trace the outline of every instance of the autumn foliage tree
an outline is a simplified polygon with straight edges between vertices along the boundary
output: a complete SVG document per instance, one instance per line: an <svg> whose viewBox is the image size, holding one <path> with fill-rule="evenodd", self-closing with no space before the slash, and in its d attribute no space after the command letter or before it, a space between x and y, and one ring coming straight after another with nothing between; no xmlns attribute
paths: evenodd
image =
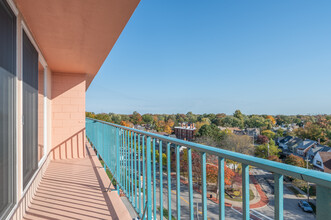
<svg viewBox="0 0 331 220"><path fill-rule="evenodd" d="M258 135L256 143L259 144L265 144L269 142L269 138L266 136L262 135Z"/></svg>
<svg viewBox="0 0 331 220"><path fill-rule="evenodd" d="M274 117L270 115L269 115L265 118L268 119L271 121L272 125L275 125L276 123L276 121Z"/></svg>
<svg viewBox="0 0 331 220"><path fill-rule="evenodd" d="M291 154L288 156L287 156L284 162L287 164L300 167L305 167L305 163L303 159L301 157Z"/></svg>
<svg viewBox="0 0 331 220"><path fill-rule="evenodd" d="M131 122L127 121L121 121L121 123L119 123L123 126L128 127L133 127L133 124Z"/></svg>
<svg viewBox="0 0 331 220"><path fill-rule="evenodd" d="M280 158L279 160L279 157L275 155L272 155L270 156L266 159L277 162L282 162Z"/></svg>

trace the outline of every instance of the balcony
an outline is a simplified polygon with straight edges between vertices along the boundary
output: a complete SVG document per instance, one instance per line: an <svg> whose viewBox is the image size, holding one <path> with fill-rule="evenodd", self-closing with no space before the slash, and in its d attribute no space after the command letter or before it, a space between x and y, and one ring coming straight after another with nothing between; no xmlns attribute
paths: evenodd
<svg viewBox="0 0 331 220"><path fill-rule="evenodd" d="M50 161L33 198L23 217L24 220L37 219L132 219L127 207L123 203L119 196L126 196L136 213L140 219L161 219L160 216L179 219L194 219L198 217L204 219L273 219L267 216L258 216L251 211L252 205L249 200L250 166L258 167L273 173L274 179L274 219L284 219L292 217L284 215L283 182L284 175L290 176L308 181L317 185L316 214L316 219L330 219L331 197L331 175L324 173L292 166L190 142L180 140L87 118L86 123L86 134L88 139L84 158L57 160ZM224 178L225 159L230 159L242 163L242 179L243 199L241 208L235 210L226 204L224 189L225 185ZM207 199L207 183L206 154L218 156L218 178L219 202L215 203ZM199 151L201 158L201 191L197 192L193 185L192 172L192 150ZM180 174L180 146L185 146L188 150L187 158L188 164L187 168L188 180L186 184L181 180ZM156 158L156 150L162 153L162 146L166 146L166 162L162 157ZM108 176L105 171L110 171Z"/></svg>

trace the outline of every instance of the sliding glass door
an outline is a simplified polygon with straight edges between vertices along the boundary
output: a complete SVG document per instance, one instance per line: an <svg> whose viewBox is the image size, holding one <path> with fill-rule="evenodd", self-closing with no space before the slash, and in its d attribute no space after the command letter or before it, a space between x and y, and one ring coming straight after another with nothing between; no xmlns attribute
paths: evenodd
<svg viewBox="0 0 331 220"><path fill-rule="evenodd" d="M25 188L31 179L38 167L38 53L25 32L23 30L23 187Z"/></svg>
<svg viewBox="0 0 331 220"><path fill-rule="evenodd" d="M16 87L15 83L16 73L16 18L5 0L0 0L0 219L3 219L10 211L15 204L16 198L16 160L15 162L16 154L16 117L15 119L16 111L16 92L15 94Z"/></svg>

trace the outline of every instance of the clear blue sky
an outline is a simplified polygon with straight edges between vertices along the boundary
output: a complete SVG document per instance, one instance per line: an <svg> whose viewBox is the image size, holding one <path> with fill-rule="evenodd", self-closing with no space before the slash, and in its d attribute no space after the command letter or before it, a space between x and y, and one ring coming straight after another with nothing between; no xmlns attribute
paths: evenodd
<svg viewBox="0 0 331 220"><path fill-rule="evenodd" d="M308 114L331 113L331 0L325 0L241 0L190 1L178 0L142 0L88 90L86 96L86 111L102 112L129 113L136 111L143 113L186 113L190 111L197 113L223 113L232 114L237 108L246 114Z"/></svg>

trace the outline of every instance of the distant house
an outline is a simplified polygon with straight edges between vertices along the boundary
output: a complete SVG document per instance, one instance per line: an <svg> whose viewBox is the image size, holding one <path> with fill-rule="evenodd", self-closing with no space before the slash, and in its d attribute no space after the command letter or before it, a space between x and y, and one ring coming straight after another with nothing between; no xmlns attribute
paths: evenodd
<svg viewBox="0 0 331 220"><path fill-rule="evenodd" d="M303 141L296 147L295 151L296 151L295 153L300 156L304 158L306 158L307 154L311 147L314 147L312 146L317 145L317 142L312 140L307 139Z"/></svg>
<svg viewBox="0 0 331 220"><path fill-rule="evenodd" d="M292 139L294 138L291 136L287 136L285 137L284 138L279 140L277 143L280 148L285 149L286 148L287 150L287 145L286 147L287 142L288 142Z"/></svg>
<svg viewBox="0 0 331 220"><path fill-rule="evenodd" d="M246 135L256 138L257 138L258 135L260 135L260 129L258 128L246 128L245 131Z"/></svg>
<svg viewBox="0 0 331 220"><path fill-rule="evenodd" d="M318 152L315 156L313 160L313 164L315 168L322 171L327 173L331 173L331 152Z"/></svg>
<svg viewBox="0 0 331 220"><path fill-rule="evenodd" d="M237 127L226 127L218 126L218 127L221 131L228 130L232 132L233 134L240 135L247 135L251 137L257 138L258 135L260 135L260 129L258 128L249 128L241 129Z"/></svg>
<svg viewBox="0 0 331 220"><path fill-rule="evenodd" d="M318 152L331 152L331 148L327 146L318 144L310 148L307 154L307 156L311 163L312 163L314 158Z"/></svg>
<svg viewBox="0 0 331 220"><path fill-rule="evenodd" d="M184 123L179 127L174 127L174 131L176 136L176 138L189 141L192 141L194 137L196 131L196 127L195 127L194 123L188 124L184 124Z"/></svg>
<svg viewBox="0 0 331 220"><path fill-rule="evenodd" d="M302 139L295 137L293 138L285 144L286 147L288 152L293 153L295 153L295 149L304 141Z"/></svg>

